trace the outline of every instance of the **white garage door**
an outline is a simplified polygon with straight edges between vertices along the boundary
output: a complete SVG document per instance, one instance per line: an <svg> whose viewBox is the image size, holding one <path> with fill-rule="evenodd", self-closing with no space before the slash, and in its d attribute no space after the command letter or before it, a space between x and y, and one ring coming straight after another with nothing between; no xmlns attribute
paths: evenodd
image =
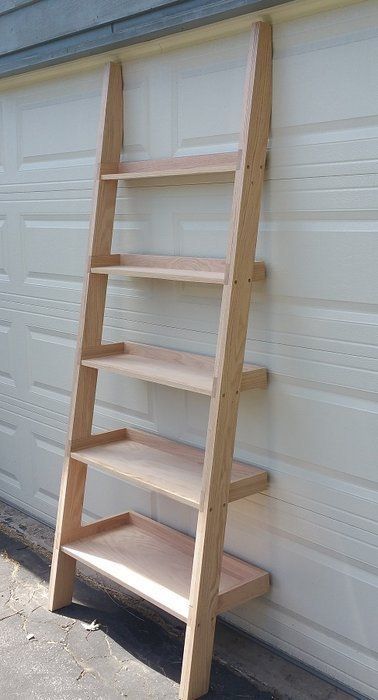
<svg viewBox="0 0 378 700"><path fill-rule="evenodd" d="M372 2L275 25L274 96L272 131L258 253L268 263L269 279L256 285L246 358L270 368L269 391L246 392L241 401L236 456L269 469L270 490L230 507L227 549L273 572L271 596L246 604L228 617L236 624L371 697L376 697L377 623L376 485L377 451L377 197L378 92L376 88L378 5ZM15 88L8 87L0 94L0 393L0 489L3 498L52 523L55 515L67 417L89 214L102 73L96 58L90 70L67 74L67 67L58 69L53 80L30 80ZM126 157L132 160L230 150L237 148L248 31L125 62ZM166 254L223 256L231 197L231 185L120 190L115 250ZM111 283L104 339L111 341L127 339L208 354L214 352L220 292L193 285L134 280ZM205 397L117 377L101 378L95 425L100 430L132 425L195 444L204 442L208 403ZM92 518L132 507L184 530L193 530L193 512L158 496L145 493L93 470L89 479L86 512Z"/></svg>

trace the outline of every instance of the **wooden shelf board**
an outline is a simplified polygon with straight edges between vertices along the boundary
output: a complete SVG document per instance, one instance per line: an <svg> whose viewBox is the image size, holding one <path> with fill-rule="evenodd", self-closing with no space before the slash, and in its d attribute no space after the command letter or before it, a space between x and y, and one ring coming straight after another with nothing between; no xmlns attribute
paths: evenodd
<svg viewBox="0 0 378 700"><path fill-rule="evenodd" d="M223 285L227 281L225 260L218 259L155 255L121 254L109 256L108 263L105 258L92 260L92 273L97 274L115 274L115 275L189 282ZM265 264L261 261L257 261L251 265L253 282L265 279L266 274Z"/></svg>
<svg viewBox="0 0 378 700"><path fill-rule="evenodd" d="M117 373L171 387L208 395L212 395L214 376L214 358L152 346L133 343L124 343L122 352L114 352L110 344L109 349L109 354L106 354L106 346L93 350L93 358L89 352L82 358L82 364L85 366ZM266 388L267 380L266 369L245 363L242 378L240 390L244 390L256 388ZM122 345L117 343L117 348Z"/></svg>
<svg viewBox="0 0 378 700"><path fill-rule="evenodd" d="M194 548L194 539L136 513L127 513L123 515L102 521L98 524L81 528L80 538L63 545L61 550L70 556L107 576L121 585L184 621L188 620L189 604L189 594ZM269 587L269 576L267 572L224 553L223 558L218 603L218 612L222 612L255 597L266 593Z"/></svg>
<svg viewBox="0 0 378 700"><path fill-rule="evenodd" d="M219 181L224 181L224 176L231 180L239 164L240 156L239 152L208 154L196 156L187 156L162 159L120 163L117 172L102 172L101 179L106 180L125 180L131 182L137 180L150 180L176 178L191 178L195 182L197 177L202 181L217 181L217 175L222 176Z"/></svg>
<svg viewBox="0 0 378 700"><path fill-rule="evenodd" d="M110 274L134 277L157 279L176 281L222 285L224 282L224 273L209 271L172 269L137 266L110 266L108 267L102 267L92 268L92 273L99 274Z"/></svg>
<svg viewBox="0 0 378 700"><path fill-rule="evenodd" d="M133 429L124 429L122 438L118 440L121 430L114 433L96 435L89 439L86 446L72 451L71 456L78 461L108 470L143 488L149 489L196 508L200 505L202 475L204 451L199 449L145 432ZM256 467L234 462L231 477L229 500L233 501L263 490L267 487L267 472Z"/></svg>

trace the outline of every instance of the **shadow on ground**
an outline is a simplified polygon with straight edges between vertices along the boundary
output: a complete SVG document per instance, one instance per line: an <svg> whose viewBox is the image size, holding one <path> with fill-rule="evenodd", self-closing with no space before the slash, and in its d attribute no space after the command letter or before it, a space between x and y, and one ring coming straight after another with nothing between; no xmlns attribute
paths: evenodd
<svg viewBox="0 0 378 700"><path fill-rule="evenodd" d="M143 605L129 607L121 605L104 590L99 590L79 581L75 590L75 603L54 614L47 611L47 589L49 574L49 562L21 543L0 532L0 696L12 699L59 700L80 699L113 700L124 697L134 700L161 699L170 700L178 697L178 683L180 675L184 626L175 623L175 636L160 623L143 614ZM273 700L274 696L269 692L263 691L218 662L213 662L211 687L206 699L228 699ZM81 623L91 623L95 619L101 626L97 631L88 631Z"/></svg>

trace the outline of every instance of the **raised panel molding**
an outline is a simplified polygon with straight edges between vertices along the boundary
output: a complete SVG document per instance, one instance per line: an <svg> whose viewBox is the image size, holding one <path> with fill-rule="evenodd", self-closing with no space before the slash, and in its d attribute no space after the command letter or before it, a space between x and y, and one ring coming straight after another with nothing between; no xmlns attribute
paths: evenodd
<svg viewBox="0 0 378 700"><path fill-rule="evenodd" d="M138 68L138 61L133 64L125 64L123 68L124 80L124 139L122 160L139 160L151 158L151 143L150 130L153 126L153 115L151 111L153 107L150 96L151 89L150 74L149 67L145 65Z"/></svg>
<svg viewBox="0 0 378 700"><path fill-rule="evenodd" d="M12 349L11 345L12 329L12 322L0 321L0 386L2 383L11 387L16 387L16 381L13 373L12 364Z"/></svg>
<svg viewBox="0 0 378 700"><path fill-rule="evenodd" d="M14 422L7 417L3 419L0 415L0 492L15 494L19 494L22 489L19 473L22 468L22 464L17 458L17 441L19 441L21 432L18 427L18 421Z"/></svg>
<svg viewBox="0 0 378 700"><path fill-rule="evenodd" d="M245 35L224 40L221 44L199 46L194 56L192 50L182 51L178 61L172 64L172 94L171 98L172 110L172 135L174 155L188 155L198 153L237 150L238 144L242 103L243 85L246 55L248 46L247 37ZM227 103L224 99L224 88L227 84ZM201 103L201 109L197 108Z"/></svg>
<svg viewBox="0 0 378 700"><path fill-rule="evenodd" d="M64 436L62 433L62 442L58 442L34 432L31 434L32 440L32 458L34 466L33 479L33 495L42 510L48 512L52 517L57 509L59 491L60 477L64 454Z"/></svg>
<svg viewBox="0 0 378 700"><path fill-rule="evenodd" d="M18 141L18 170L35 170L92 164L94 159L94 144L97 131L97 117L99 98L98 94L88 95L71 95L68 85L67 96L63 97L61 93L57 95L55 99L50 97L48 91L45 98L18 105L17 123Z"/></svg>
<svg viewBox="0 0 378 700"><path fill-rule="evenodd" d="M154 394L155 388L150 384L146 382L140 382L130 378L126 378L110 374L99 377L97 396L97 412L101 412L102 416L108 416L123 422L123 424L131 422L148 428L153 430L156 423L154 407Z"/></svg>
<svg viewBox="0 0 378 700"><path fill-rule="evenodd" d="M81 221L76 217L52 217L46 214L46 218L27 216L22 216L22 252L24 271L24 283L28 285L34 285L38 287L58 287L67 288L80 294L81 289L89 222L86 218ZM70 266L66 263L70 259Z"/></svg>
<svg viewBox="0 0 378 700"><path fill-rule="evenodd" d="M0 103L0 177L5 171L5 164L4 160L5 156L5 143L4 122L4 117L3 113L4 111L3 104Z"/></svg>
<svg viewBox="0 0 378 700"><path fill-rule="evenodd" d="M29 372L29 393L44 397L58 403L63 403L67 409L70 398L71 377L76 343L74 335L59 331L49 330L32 326L28 328L27 343L27 352Z"/></svg>
<svg viewBox="0 0 378 700"><path fill-rule="evenodd" d="M6 283L10 281L9 273L8 248L8 239L7 241L8 232L7 219L1 217L0 220L0 284Z"/></svg>

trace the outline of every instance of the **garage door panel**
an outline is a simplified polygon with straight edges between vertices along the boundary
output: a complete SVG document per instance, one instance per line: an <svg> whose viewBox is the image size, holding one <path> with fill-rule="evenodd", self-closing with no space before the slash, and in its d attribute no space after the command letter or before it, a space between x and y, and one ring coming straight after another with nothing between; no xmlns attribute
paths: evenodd
<svg viewBox="0 0 378 700"><path fill-rule="evenodd" d="M263 463L269 471L269 494L272 498L316 514L320 517L325 516L341 524L345 523L363 531L360 536L363 541L371 542L371 538L378 536L378 528L375 518L377 506L377 500L375 494L369 488L360 486L356 487L353 482L329 474L325 475L316 465L296 463L285 455L272 454L256 449L254 453L254 462ZM240 448L239 455L241 459L251 459L249 451Z"/></svg>
<svg viewBox="0 0 378 700"><path fill-rule="evenodd" d="M82 281L88 234L90 201L89 192L68 206L64 198L49 200L46 195L39 192L34 194L34 201L29 201L25 197L12 200L12 195L3 195L2 207L6 213L2 229L0 227L3 256L0 262L0 291L7 291L9 300L23 298L23 302L28 303L34 297L38 304L43 299L50 300L53 314L56 308L55 301L64 301L80 303Z"/></svg>
<svg viewBox="0 0 378 700"><path fill-rule="evenodd" d="M183 50L174 62L171 62L172 147L173 155L186 155L201 152L227 151L237 149L242 105L244 72L248 49L248 41L246 36L241 35L232 39L227 38L223 41L198 47L198 51L194 56L192 50ZM228 86L229 103L226 108L222 97L224 85ZM196 107L201 103L201 110Z"/></svg>
<svg viewBox="0 0 378 700"><path fill-rule="evenodd" d="M271 383L270 390L260 402L251 401L247 395L241 399L241 407L246 410L240 412L238 424L238 438L244 444L256 445L257 449L267 449L278 454L305 463L316 464L332 473L353 478L356 484L372 485L376 477L376 463L375 458L378 436L374 430L377 419L376 405L374 401L356 404L352 397L314 389L299 387L294 383L286 384L278 380ZM275 428L272 434L267 426L268 418L274 422Z"/></svg>
<svg viewBox="0 0 378 700"><path fill-rule="evenodd" d="M57 182L75 177L79 173L80 178L91 176L94 160L101 90L99 71L90 71L84 76L75 76L35 84L30 87L16 90L7 96L7 134L12 140L8 145L14 157L4 172L4 181L8 183L42 182L53 179ZM56 183L55 189L59 189Z"/></svg>
<svg viewBox="0 0 378 700"><path fill-rule="evenodd" d="M334 558L336 569L341 573L346 569L351 576L356 575L364 581L369 581L373 586L377 570L376 549L378 538L378 532L367 532L362 535L360 529L347 522L308 510L303 505L295 504L276 498L278 490L274 490L259 494L232 505L230 512L230 520L228 536L229 547L236 553L239 547L244 550L248 534L253 532L252 541L262 530L262 541L252 542L250 546L252 551L250 556L267 557L264 553L267 539L274 533L283 538L288 546L293 542L304 547L302 554L306 555L306 549L315 550L315 561L318 555L321 561L329 566ZM312 604L307 600L307 606Z"/></svg>
<svg viewBox="0 0 378 700"><path fill-rule="evenodd" d="M154 84L159 82L151 72L149 62L141 60L123 64L124 97L123 101L124 135L122 159L127 160L140 160L152 158L151 151L152 134L150 132L154 124L152 112L154 105L151 99L151 92L154 88Z"/></svg>
<svg viewBox="0 0 378 700"><path fill-rule="evenodd" d="M34 396L45 397L56 403L64 405L64 413L66 414L71 393L70 389L72 381L72 370L76 344L74 335L63 332L49 330L36 326L28 326L27 350L29 369L29 393Z"/></svg>
<svg viewBox="0 0 378 700"><path fill-rule="evenodd" d="M191 187L172 186L161 188L129 188L120 184L115 227L114 249L121 246L136 252L152 252L158 254L190 254L184 252L183 246L186 241L186 249L197 250L199 255L218 257L223 257L225 253L232 194L232 187L228 184L215 184L211 186Z"/></svg>
<svg viewBox="0 0 378 700"><path fill-rule="evenodd" d="M230 38L224 38L222 42L213 42L197 46L195 51L191 48L184 48L174 53L174 61L169 54L156 57L152 60L144 59L124 63L125 85L125 124L132 125L127 136L125 154L129 159L140 158L156 158L172 155L180 155L229 150L233 150L237 147L241 113L243 80L248 47L248 38L245 34ZM222 94L225 83L230 97L226 110ZM199 99L204 108L198 110Z"/></svg>
<svg viewBox="0 0 378 700"><path fill-rule="evenodd" d="M63 198L48 202L18 202L14 205L18 218L19 239L14 242L18 249L17 271L12 282L12 291L17 294L23 294L27 297L43 298L51 300L52 311L54 307L54 300L80 303L84 263L86 254L89 220L89 198L68 205Z"/></svg>
<svg viewBox="0 0 378 700"><path fill-rule="evenodd" d="M84 506L84 519L89 522L100 517L112 516L116 513L122 513L130 510L134 510L147 516L151 517L153 513L154 498L150 492L134 487L126 482L109 476L97 469L91 468L87 481L87 485Z"/></svg>
<svg viewBox="0 0 378 700"><path fill-rule="evenodd" d="M140 160L158 158L169 148L171 126L169 106L170 91L167 87L166 81L162 82L162 71L161 62L152 62L147 58L136 59L122 63L124 86L123 116L125 135L121 160Z"/></svg>
<svg viewBox="0 0 378 700"><path fill-rule="evenodd" d="M248 338L250 342L253 340L271 343L273 349L275 344L331 351L351 356L355 355L358 348L358 357L377 357L376 339L377 335L377 321L373 303L367 306L351 303L339 302L319 304L316 299L303 300L299 298L265 297L261 295L255 301L250 318Z"/></svg>
<svg viewBox="0 0 378 700"><path fill-rule="evenodd" d="M57 508L60 478L64 454L64 431L59 431L59 440L52 438L52 431L41 431L37 429L32 429L30 435L30 459L33 466L33 477L31 485L31 495L36 506L42 512L53 518ZM55 436L57 431L53 431Z"/></svg>
<svg viewBox="0 0 378 700"><path fill-rule="evenodd" d="M252 537L249 513L243 517L240 512L246 506L238 507L238 514L231 514L230 523L233 533L231 540L227 539L229 549L238 555L242 550L246 558L264 567L268 558L272 563L270 567L272 578L275 582L268 599L275 605L285 607L291 612L305 618L311 618L313 607L317 610L316 623L328 630L350 640L354 644L359 645L369 652L377 652L377 643L375 619L371 612L374 608L376 596L376 575L368 573L365 567L361 569L340 553L340 543L335 551L326 538L326 530L323 534L325 547L320 545L309 537L303 537L297 525L292 532L278 519L271 518L270 525L265 529L263 524L255 524ZM286 575L276 578L275 571L279 572L284 571ZM259 540L256 546L253 542L255 538ZM249 603L242 607L247 611ZM361 606L362 599L365 604ZM332 521L328 524L332 527Z"/></svg>
<svg viewBox="0 0 378 700"><path fill-rule="evenodd" d="M335 221L324 219L310 212L308 219L302 219L275 216L270 228L266 223L265 238L265 246L269 251L268 263L271 273L267 282L267 293L273 296L286 296L303 300L310 299L324 300L328 302L351 302L355 304L373 304L378 297L378 287L375 263L378 253L378 245L373 218L348 221L346 215ZM295 249L296 264L292 265L292 253ZM378 196L378 187L374 194Z"/></svg>
<svg viewBox="0 0 378 700"><path fill-rule="evenodd" d="M33 313L17 312L17 331L16 344L18 356L19 378L17 386L17 397L27 405L54 412L60 421L66 421L69 407L73 365L76 341L76 325L70 320L56 318L48 313L46 309L37 312L34 305Z"/></svg>
<svg viewBox="0 0 378 700"><path fill-rule="evenodd" d="M314 178L322 176L344 176L369 174L377 171L378 151L378 130L375 117L331 122L326 126L322 125L321 131L314 125L306 128L302 127L294 130L289 127L285 129L276 129L272 135L268 157L268 166L266 176L267 180Z"/></svg>
<svg viewBox="0 0 378 700"><path fill-rule="evenodd" d="M13 331L11 322L0 320L0 385L15 388L16 386L16 381L15 372L12 360L12 339Z"/></svg>
<svg viewBox="0 0 378 700"><path fill-rule="evenodd" d="M5 169L5 151L4 147L5 143L4 122L4 117L3 113L4 109L3 104L0 104L0 177Z"/></svg>
<svg viewBox="0 0 378 700"><path fill-rule="evenodd" d="M310 349L278 347L276 351L271 353L269 348L264 347L261 351L257 344L248 347L246 356L249 362L253 356L255 363L268 365L271 376L278 375L284 378L297 378L300 383L314 383L329 385L331 390L354 390L358 392L368 392L367 398L374 398L378 389L377 380L376 358L362 358L341 354L314 351Z"/></svg>
<svg viewBox="0 0 378 700"><path fill-rule="evenodd" d="M0 282L2 286L9 282L9 259L8 244L9 246L8 237L9 235L7 221L6 217L0 217Z"/></svg>
<svg viewBox="0 0 378 700"><path fill-rule="evenodd" d="M320 626L317 622L292 613L286 607L274 606L268 601L262 599L250 602L248 618L244 606L236 612L227 615L228 619L234 624L275 646L278 639L283 640L280 645L283 650L311 665L315 654L317 661L317 668L328 675L335 676L348 687L358 687L359 691L369 697L374 698L378 680L376 660L376 655L358 645L354 645L350 640L331 632L325 627ZM329 652L332 647L332 658Z"/></svg>
<svg viewBox="0 0 378 700"><path fill-rule="evenodd" d="M64 290L71 292L77 297L81 290L88 230L88 220L84 217L82 221L75 217L62 219L50 215L45 218L41 217L37 218L23 215L21 225L22 238L21 242L24 272L24 284L38 286L38 294L41 294L40 287L47 287L62 288L61 298L65 298ZM67 270L67 258L72 259L72 263Z"/></svg>
<svg viewBox="0 0 378 700"><path fill-rule="evenodd" d="M270 182L269 187L264 192L264 202L266 202L266 209L277 212L279 216L286 214L291 211L305 212L311 217L311 212L317 218L320 213L331 212L331 217L334 212L363 212L362 217L369 216L369 212L376 211L376 198L377 180L376 173L369 173L364 175L324 176L320 178L307 178L303 181L299 179L281 180Z"/></svg>
<svg viewBox="0 0 378 700"><path fill-rule="evenodd" d="M296 34L296 43L279 50L275 53L274 70L275 91L273 97L273 129L279 117L279 126L297 125L376 115L376 96L373 91L366 90L366 85L373 85L375 78L375 67L378 57L378 48L376 37L369 37L367 17L359 32L353 32L354 27L352 20L348 28L354 33L353 38L345 33L342 38L335 37L330 15L330 22L324 30L323 36L309 42L305 35ZM297 90L300 83L301 91ZM335 27L337 21L335 12Z"/></svg>
<svg viewBox="0 0 378 700"><path fill-rule="evenodd" d="M207 63L206 68L200 58L194 63L191 56L186 65L176 65L176 70L172 78L172 103L174 134L174 155L181 155L200 151L204 148L211 146L218 150L233 150L237 149L242 100L245 65L244 60L229 61L224 65L218 60L212 65ZM223 88L225 82L231 87L228 96L227 109L224 101ZM198 111L198 103L204 108Z"/></svg>
<svg viewBox="0 0 378 700"><path fill-rule="evenodd" d="M356 405L345 397L330 392L300 387L273 379L268 392L252 392L241 397L241 406L237 429L236 455L244 461L265 466L270 474L270 493L272 498L306 507L321 515L329 515L343 522L351 522L365 531L378 534L376 519L377 501L375 491L377 440L376 433L377 415L375 401L362 401ZM207 415L206 399L188 394L185 401L186 409L182 423L180 436L183 440L197 444L204 444Z"/></svg>
<svg viewBox="0 0 378 700"><path fill-rule="evenodd" d="M154 386L146 382L140 382L136 380L115 375L100 373L96 398L98 411L103 414L118 418L118 420L123 421L124 425L130 422L141 422L151 430L156 429L156 421L154 403Z"/></svg>
<svg viewBox="0 0 378 700"><path fill-rule="evenodd" d="M64 100L60 91L55 100L48 91L45 97L38 95L36 100L17 105L19 156L19 170L41 170L76 165L84 165L88 160L92 162L95 154L93 146L97 129L96 114L98 110L98 96L86 98L84 94L75 96L67 92L67 96ZM55 127L62 122L66 125L65 129Z"/></svg>
<svg viewBox="0 0 378 700"><path fill-rule="evenodd" d="M140 202L137 197L133 196L133 192L128 194L126 188L119 187L119 194L117 198L116 218L114 224L114 232L112 246L112 251L123 253L126 251L133 252L150 252L153 248L157 238L156 231L160 232L163 227L158 225L158 217L161 217L162 212L158 213L155 208L153 212L151 205L147 202L147 198ZM164 235L169 236L169 231L166 227ZM161 240L160 245L165 244Z"/></svg>
<svg viewBox="0 0 378 700"><path fill-rule="evenodd" d="M24 452L20 456L16 447L24 437L22 424L18 416L2 410L0 410L0 492L18 497L23 495L23 487L21 475L24 467Z"/></svg>

